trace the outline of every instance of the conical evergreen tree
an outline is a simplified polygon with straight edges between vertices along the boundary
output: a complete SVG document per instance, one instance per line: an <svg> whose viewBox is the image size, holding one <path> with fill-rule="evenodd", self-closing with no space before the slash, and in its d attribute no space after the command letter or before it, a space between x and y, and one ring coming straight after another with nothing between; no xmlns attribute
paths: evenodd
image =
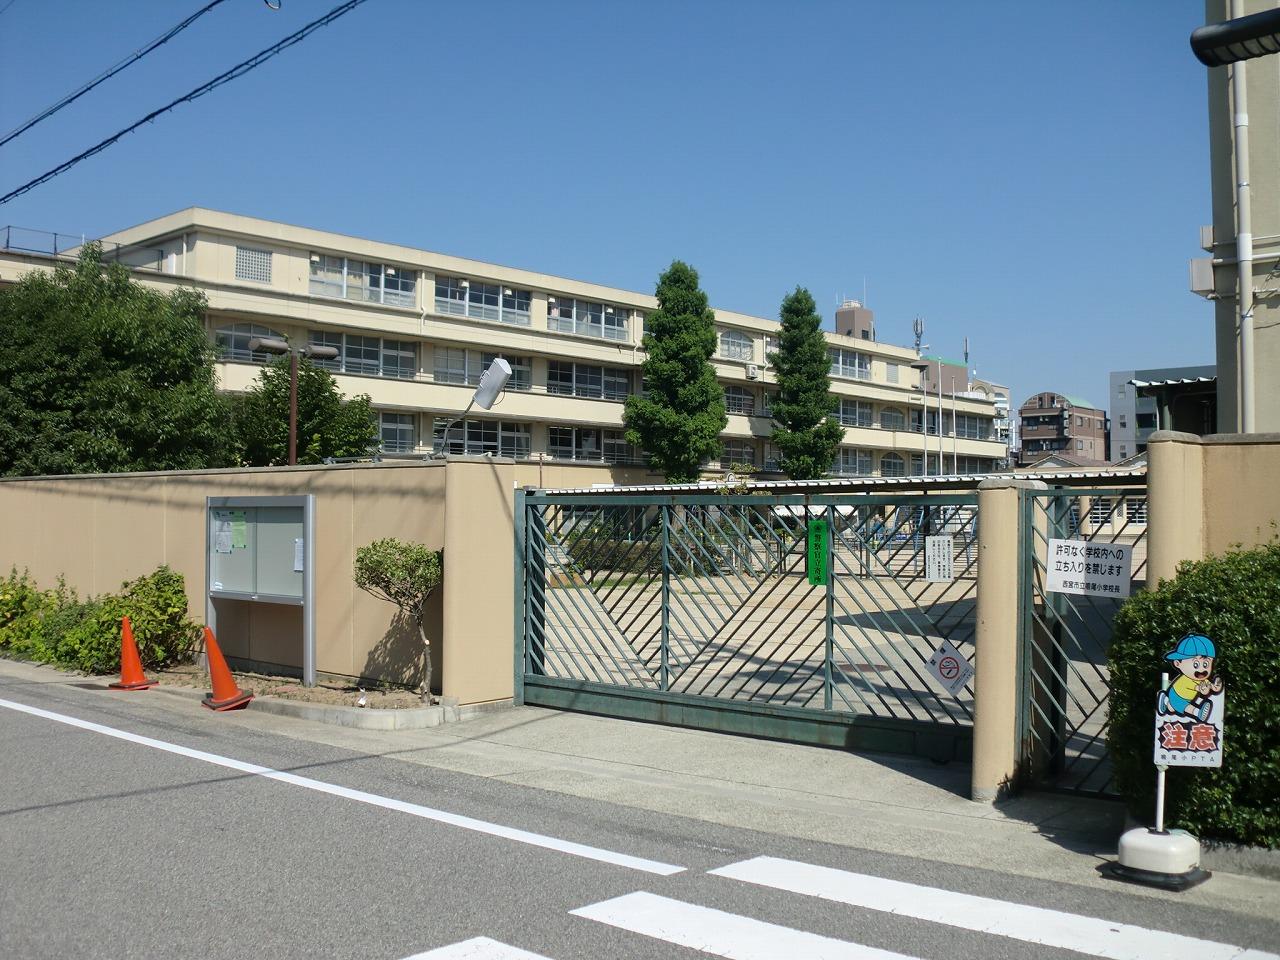
<svg viewBox="0 0 1280 960"><path fill-rule="evenodd" d="M710 362L717 346L713 315L694 268L677 260L659 278L656 294L660 309L647 317L647 330L643 343L648 355L642 366L646 394L627 397L624 414L627 442L647 451L650 465L672 482L697 481L701 464L721 453L720 433L727 424L724 394Z"/></svg>
<svg viewBox="0 0 1280 960"><path fill-rule="evenodd" d="M780 316L782 326L778 351L767 356L779 385L779 395L772 405L774 429L770 439L780 452L779 465L790 478L800 480L816 479L830 473L845 430L833 415L838 401L830 392L830 358L813 297L806 289L798 287L782 301Z"/></svg>

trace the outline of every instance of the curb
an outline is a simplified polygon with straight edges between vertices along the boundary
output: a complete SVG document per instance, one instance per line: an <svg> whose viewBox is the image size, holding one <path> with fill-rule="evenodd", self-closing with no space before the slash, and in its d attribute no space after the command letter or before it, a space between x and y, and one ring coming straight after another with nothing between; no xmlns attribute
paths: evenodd
<svg viewBox="0 0 1280 960"><path fill-rule="evenodd" d="M1241 845L1208 839L1200 839L1200 866L1211 871L1256 877L1271 880L1280 880L1280 849L1274 849ZM1126 811L1124 830L1142 827L1150 828L1151 824L1138 820Z"/></svg>

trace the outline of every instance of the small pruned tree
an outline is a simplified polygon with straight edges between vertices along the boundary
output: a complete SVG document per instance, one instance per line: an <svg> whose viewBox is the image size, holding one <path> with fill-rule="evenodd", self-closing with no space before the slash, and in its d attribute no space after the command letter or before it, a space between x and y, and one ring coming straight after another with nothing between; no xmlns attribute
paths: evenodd
<svg viewBox="0 0 1280 960"><path fill-rule="evenodd" d="M354 570L356 585L376 597L396 605L403 614L414 622L423 645L424 664L421 691L423 702L430 706L434 701L431 691L432 675L431 646L424 624L425 606L428 598L442 580L442 551L431 551L423 545L387 537L357 549Z"/></svg>
<svg viewBox="0 0 1280 960"><path fill-rule="evenodd" d="M833 415L838 400L830 393L830 358L813 297L806 289L799 287L781 302L779 351L768 355L779 385L779 393L772 405L774 429L770 438L780 452L779 465L791 479L802 480L818 479L830 472L845 430Z"/></svg>

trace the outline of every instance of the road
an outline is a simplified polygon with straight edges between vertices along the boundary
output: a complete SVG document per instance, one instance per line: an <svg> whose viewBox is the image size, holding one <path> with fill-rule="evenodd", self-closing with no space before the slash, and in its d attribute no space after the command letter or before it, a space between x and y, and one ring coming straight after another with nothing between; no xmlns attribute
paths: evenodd
<svg viewBox="0 0 1280 960"><path fill-rule="evenodd" d="M393 737L379 756L271 733L161 693L121 694L67 684L36 684L0 675L0 958L232 957L475 960L702 957L868 960L901 956L939 960L1086 956L1276 960L1280 921L1114 886L1092 888L735 828L510 784L398 760Z"/></svg>

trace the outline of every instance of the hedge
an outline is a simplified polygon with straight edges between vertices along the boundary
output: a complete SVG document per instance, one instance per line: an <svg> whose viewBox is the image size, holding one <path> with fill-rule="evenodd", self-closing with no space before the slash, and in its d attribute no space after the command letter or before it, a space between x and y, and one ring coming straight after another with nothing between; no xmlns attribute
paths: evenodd
<svg viewBox="0 0 1280 960"><path fill-rule="evenodd" d="M1167 775L1166 821L1172 826L1181 827L1203 838L1269 847L1280 847L1280 698L1275 690L1280 679L1280 544L1180 564L1176 577L1153 590L1132 596L1116 615L1110 655L1111 687L1109 746L1117 784L1133 815L1147 822L1153 816L1156 773L1153 761L1154 715L1160 673L1168 668L1164 656L1187 633L1204 634L1214 642L1217 654L1213 671L1224 679L1225 695L1223 766L1219 769L1170 768Z"/></svg>
<svg viewBox="0 0 1280 960"><path fill-rule="evenodd" d="M121 619L128 614L144 666L152 669L166 666L190 656L199 637L199 626L188 617L183 576L163 565L153 573L122 584L120 592L82 599L60 579L54 588L41 590L29 575L14 568L6 578L0 578L0 655L49 663L94 674L114 673L120 669Z"/></svg>

